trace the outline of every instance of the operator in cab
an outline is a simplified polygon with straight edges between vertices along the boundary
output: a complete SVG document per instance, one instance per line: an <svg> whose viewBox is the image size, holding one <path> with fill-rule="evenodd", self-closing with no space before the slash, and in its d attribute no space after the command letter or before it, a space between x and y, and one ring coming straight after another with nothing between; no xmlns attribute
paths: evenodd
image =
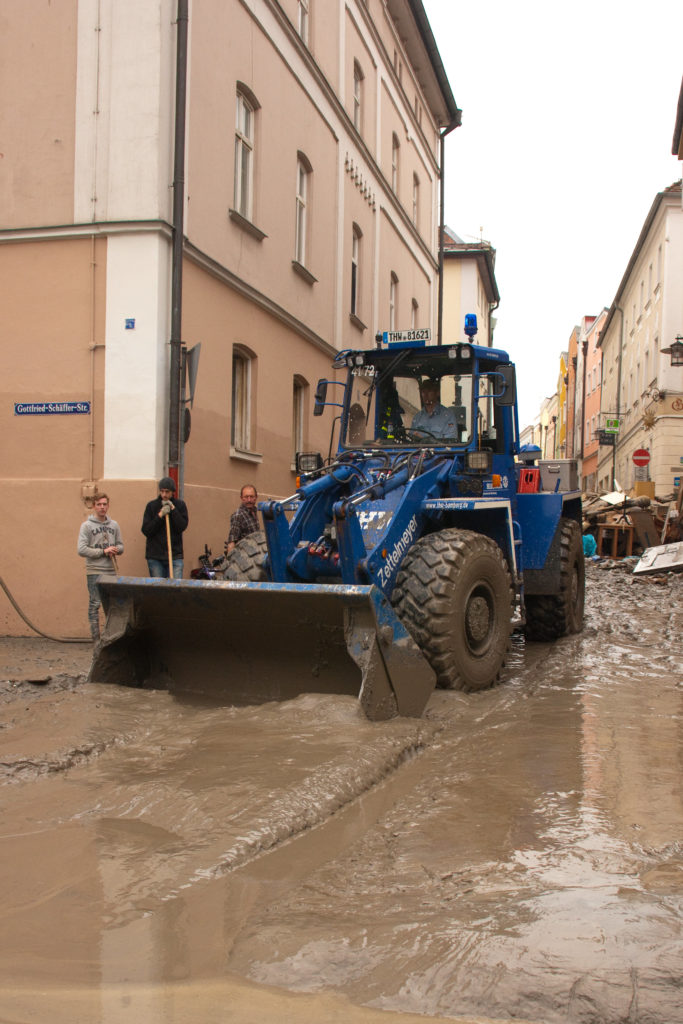
<svg viewBox="0 0 683 1024"><path fill-rule="evenodd" d="M427 378L420 383L420 397L423 408L414 416L411 426L412 431L423 432L427 438L432 437L440 439L447 438L459 438L456 408L443 406L440 401L440 384L438 380L433 378Z"/></svg>

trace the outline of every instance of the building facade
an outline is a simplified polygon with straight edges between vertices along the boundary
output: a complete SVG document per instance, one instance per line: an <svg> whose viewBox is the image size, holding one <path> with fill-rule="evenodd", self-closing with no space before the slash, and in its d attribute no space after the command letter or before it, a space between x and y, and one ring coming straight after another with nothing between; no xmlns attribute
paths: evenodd
<svg viewBox="0 0 683 1024"><path fill-rule="evenodd" d="M119 568L131 576L146 572L140 523L144 506L168 468L175 469L191 515L185 542L186 575L206 543L218 554L243 482L254 483L262 497L292 494L296 450L329 450L333 413L311 419L312 391L341 347L372 347L378 329L437 326L440 136L459 123L459 115L420 0L134 0L70 0L50 5L0 0L3 156L0 166L0 273L5 284L1 515L4 578L20 607L44 630L70 636L85 627L84 568L75 553L77 531L96 493L108 493L127 546ZM35 553L24 540L27 511L46 499L50 507L50 574L35 588ZM0 630L8 635L27 631L9 605L0 614ZM177 466L173 466L174 419L179 423ZM180 355L178 377L171 361L174 343Z"/></svg>
<svg viewBox="0 0 683 1024"><path fill-rule="evenodd" d="M567 372L566 386L567 390L566 425L566 435L565 458L576 458L576 449L575 440L576 432L575 428L576 422L578 387L577 379L578 361L578 339L579 329L575 326L570 335L567 350Z"/></svg>
<svg viewBox="0 0 683 1024"><path fill-rule="evenodd" d="M567 424L569 403L569 358L568 351L563 351L560 355L560 364L557 385L557 417L556 428L554 432L554 443L553 458L567 458Z"/></svg>
<svg viewBox="0 0 683 1024"><path fill-rule="evenodd" d="M598 344L602 354L601 416L618 420L619 428L616 445L611 449L600 448L598 467L598 488L610 491L617 483L621 489L630 490L640 477L632 460L634 451L643 448L651 454L648 472L656 494L663 497L672 493L683 468L683 367L674 367L665 351L683 330L683 212L680 181L656 195L605 321Z"/></svg>
<svg viewBox="0 0 683 1024"><path fill-rule="evenodd" d="M602 362L602 351L599 345L600 335L608 313L607 309L603 309L598 317L584 318L585 328L582 344L584 355L585 375L583 384L584 392L584 420L582 426L582 482L583 490L589 492L597 490L598 476L598 463L600 448L601 430L608 426L606 421L611 417L601 416ZM610 433L609 438L615 437Z"/></svg>
<svg viewBox="0 0 683 1024"><path fill-rule="evenodd" d="M443 267L443 311L442 330L444 343L466 340L463 331L464 319L467 314L477 314L478 333L474 340L477 344L492 348L495 323L493 313L501 301L495 276L495 250L488 242L466 243L449 228L444 228L442 249Z"/></svg>

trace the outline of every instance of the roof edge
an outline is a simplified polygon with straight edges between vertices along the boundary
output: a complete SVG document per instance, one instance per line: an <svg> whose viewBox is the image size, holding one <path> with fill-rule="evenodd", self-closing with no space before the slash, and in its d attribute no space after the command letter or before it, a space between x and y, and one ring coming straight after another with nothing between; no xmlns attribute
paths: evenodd
<svg viewBox="0 0 683 1024"><path fill-rule="evenodd" d="M444 126L450 129L460 126L462 119L462 113L456 102L428 18L421 0L405 0L419 32L442 96L448 116L448 124Z"/></svg>
<svg viewBox="0 0 683 1024"><path fill-rule="evenodd" d="M624 292L632 271L639 256L659 209L663 202L665 197L681 191L681 179L656 194L624 273L612 303L606 320L601 333L601 338L607 333L616 309L621 309L618 304ZM598 339L598 348L602 339Z"/></svg>
<svg viewBox="0 0 683 1024"><path fill-rule="evenodd" d="M672 143L672 154L683 159L683 148L682 144L683 126L683 77L682 79L677 108L677 112L673 138Z"/></svg>

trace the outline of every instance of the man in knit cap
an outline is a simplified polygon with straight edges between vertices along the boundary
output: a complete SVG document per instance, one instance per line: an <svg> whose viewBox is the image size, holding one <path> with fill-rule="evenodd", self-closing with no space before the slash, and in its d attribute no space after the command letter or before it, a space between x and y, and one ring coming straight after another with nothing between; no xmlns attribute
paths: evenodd
<svg viewBox="0 0 683 1024"><path fill-rule="evenodd" d="M116 575L118 571L116 556L123 553L124 547L118 523L108 517L109 501L107 494L98 494L94 502L92 513L80 527L77 547L78 555L86 559L86 577L89 597L88 617L92 639L96 642L100 639L99 611L101 600L96 584L97 578L101 575Z"/></svg>
<svg viewBox="0 0 683 1024"><path fill-rule="evenodd" d="M157 498L149 502L145 508L141 530L147 539L145 555L151 577L169 578L171 575L169 563L169 535L170 539L172 574L173 578L182 578L183 570L183 540L182 535L188 525L189 519L187 507L183 500L175 496L175 483L171 477L164 477L159 482L159 494Z"/></svg>

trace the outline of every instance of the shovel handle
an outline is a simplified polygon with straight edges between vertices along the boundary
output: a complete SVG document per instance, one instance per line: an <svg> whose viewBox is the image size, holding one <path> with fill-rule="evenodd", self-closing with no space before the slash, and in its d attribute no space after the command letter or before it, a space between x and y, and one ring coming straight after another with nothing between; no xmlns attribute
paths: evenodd
<svg viewBox="0 0 683 1024"><path fill-rule="evenodd" d="M171 536L169 519L169 515L166 515L165 517L168 555L169 573L169 578L173 579L174 577L173 569L172 552Z"/></svg>

